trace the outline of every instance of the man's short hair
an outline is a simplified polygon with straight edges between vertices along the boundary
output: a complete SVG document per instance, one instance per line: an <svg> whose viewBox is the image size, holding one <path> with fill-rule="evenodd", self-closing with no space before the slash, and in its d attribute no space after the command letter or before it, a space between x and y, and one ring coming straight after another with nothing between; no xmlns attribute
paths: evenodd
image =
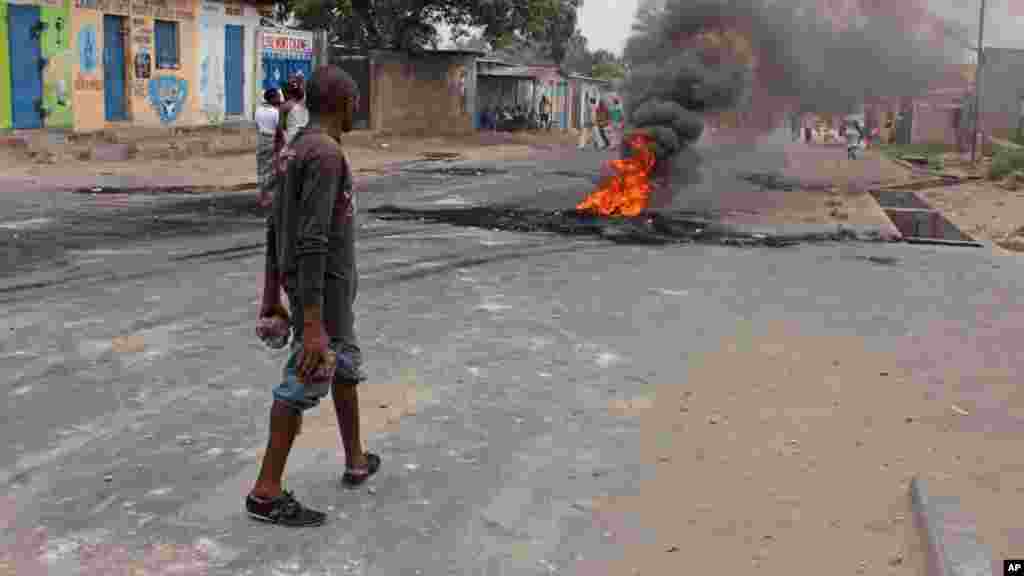
<svg viewBox="0 0 1024 576"><path fill-rule="evenodd" d="M308 82L306 93L306 107L311 115L331 115L340 112L346 103L357 100L359 96L359 89L353 78L345 71L334 65L325 65L317 68Z"/></svg>

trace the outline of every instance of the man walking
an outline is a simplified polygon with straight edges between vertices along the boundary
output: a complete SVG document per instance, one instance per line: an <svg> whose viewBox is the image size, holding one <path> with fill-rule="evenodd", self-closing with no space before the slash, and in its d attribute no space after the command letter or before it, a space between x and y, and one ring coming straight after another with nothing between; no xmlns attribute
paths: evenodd
<svg viewBox="0 0 1024 576"><path fill-rule="evenodd" d="M287 314L279 300L282 285L287 294L294 337L291 353L284 367L283 381L273 389L269 439L258 478L245 503L248 514L255 519L288 526L322 525L326 520L325 513L302 506L281 484L287 458L301 423L302 412L314 407L331 390L346 461L341 483L349 488L360 485L379 470L380 457L362 451L357 386L364 378L361 369L361 354L354 332L353 306L357 285L354 243L355 199L352 192L351 173L339 142L342 134L351 130L353 115L358 105L358 88L351 77L336 66L322 66L312 75L307 92L308 125L299 130L282 158L283 173L268 222L265 288L259 315L261 319Z"/></svg>

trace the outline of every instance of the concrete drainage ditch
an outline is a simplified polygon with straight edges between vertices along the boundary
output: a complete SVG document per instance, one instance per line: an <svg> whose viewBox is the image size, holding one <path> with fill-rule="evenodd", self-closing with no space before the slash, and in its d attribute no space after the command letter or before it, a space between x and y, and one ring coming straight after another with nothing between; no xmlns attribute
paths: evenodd
<svg viewBox="0 0 1024 576"><path fill-rule="evenodd" d="M915 244L933 244L959 246L980 247L985 246L963 232L911 190L889 189L878 189L870 191L873 197L902 236L904 241Z"/></svg>

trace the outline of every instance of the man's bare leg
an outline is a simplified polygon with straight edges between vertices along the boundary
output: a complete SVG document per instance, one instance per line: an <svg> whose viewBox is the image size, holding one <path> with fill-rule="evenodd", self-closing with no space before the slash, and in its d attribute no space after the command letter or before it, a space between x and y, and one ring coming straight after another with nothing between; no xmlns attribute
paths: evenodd
<svg viewBox="0 0 1024 576"><path fill-rule="evenodd" d="M357 386L335 381L332 388L332 396L346 459L346 470L367 470L367 461L361 438L360 422Z"/></svg>
<svg viewBox="0 0 1024 576"><path fill-rule="evenodd" d="M270 499L276 498L282 494L282 479L288 456L295 438L301 418L301 414L293 408L279 401L274 400L270 414L270 435L257 482L251 493L255 498Z"/></svg>

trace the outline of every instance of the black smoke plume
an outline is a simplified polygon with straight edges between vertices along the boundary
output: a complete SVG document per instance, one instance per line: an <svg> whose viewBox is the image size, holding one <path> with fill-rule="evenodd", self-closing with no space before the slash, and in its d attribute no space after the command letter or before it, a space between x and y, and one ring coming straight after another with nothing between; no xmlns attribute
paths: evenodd
<svg viewBox="0 0 1024 576"><path fill-rule="evenodd" d="M919 94L959 56L961 30L955 25L936 18L921 24L928 12L925 0L668 0L662 8L641 8L623 56L630 65L624 91L627 118L632 128L641 129L653 138L660 166L669 163L688 170L668 169L673 176L695 175L696 156L689 148L702 135L705 113L730 110L746 110L754 116L778 114L780 102L803 112L850 113L871 96L899 97ZM743 38L750 49L750 59L719 50L700 38L730 33ZM836 13L836 5L845 5L855 10ZM945 37L956 37L956 42L941 43Z"/></svg>

